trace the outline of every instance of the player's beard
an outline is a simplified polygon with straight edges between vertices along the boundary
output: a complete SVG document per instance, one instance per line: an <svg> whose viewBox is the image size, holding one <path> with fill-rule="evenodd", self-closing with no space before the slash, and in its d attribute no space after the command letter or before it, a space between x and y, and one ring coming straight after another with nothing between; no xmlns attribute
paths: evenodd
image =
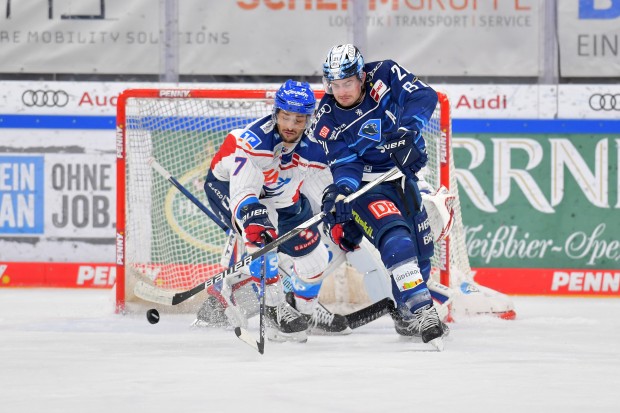
<svg viewBox="0 0 620 413"><path fill-rule="evenodd" d="M357 99L353 100L355 101L349 100L349 101L353 103L346 104L342 103L337 99L336 100L339 106L343 108L343 109L347 109L353 107L357 105L363 100L365 93L365 88L366 87L362 86L360 93Z"/></svg>
<svg viewBox="0 0 620 413"><path fill-rule="evenodd" d="M299 142L303 133L303 130L286 129L282 129L278 126L280 136L283 142L289 144L294 144L298 142Z"/></svg>

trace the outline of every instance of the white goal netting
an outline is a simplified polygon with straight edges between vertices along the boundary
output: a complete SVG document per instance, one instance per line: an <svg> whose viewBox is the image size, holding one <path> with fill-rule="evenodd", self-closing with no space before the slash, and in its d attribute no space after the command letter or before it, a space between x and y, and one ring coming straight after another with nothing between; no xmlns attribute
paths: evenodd
<svg viewBox="0 0 620 413"><path fill-rule="evenodd" d="M208 90L128 90L119 99L117 125L118 208L117 237L117 307L123 310L128 303L140 302L133 292L133 286L138 278L164 290L183 291L198 285L225 268L220 262L226 234L195 205L149 165L149 159L154 158L202 203L208 205L203 189L206 173L213 156L230 130L243 127L255 119L271 113L274 88L245 90L233 89ZM437 245L433 265L433 276L447 286L470 276L471 272L467 255L450 142L451 128L449 103L446 96L440 94L440 102L431 120L423 132L430 158L424 178L436 188L443 184L456 196L455 221L450 237ZM321 294L321 301L328 305L347 304L365 304L368 300L358 274L344 264L342 269L326 279ZM191 308L200 304L189 301L185 307Z"/></svg>

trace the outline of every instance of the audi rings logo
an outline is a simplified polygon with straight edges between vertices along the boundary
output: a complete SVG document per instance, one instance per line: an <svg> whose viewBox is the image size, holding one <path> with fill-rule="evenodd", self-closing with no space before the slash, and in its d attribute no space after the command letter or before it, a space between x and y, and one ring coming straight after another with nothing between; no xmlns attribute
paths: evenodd
<svg viewBox="0 0 620 413"><path fill-rule="evenodd" d="M32 107L63 107L67 105L69 101L69 95L63 90L26 90L22 95L22 101L25 106Z"/></svg>
<svg viewBox="0 0 620 413"><path fill-rule="evenodd" d="M589 100L589 104L592 110L597 111L620 111L620 94L592 94Z"/></svg>

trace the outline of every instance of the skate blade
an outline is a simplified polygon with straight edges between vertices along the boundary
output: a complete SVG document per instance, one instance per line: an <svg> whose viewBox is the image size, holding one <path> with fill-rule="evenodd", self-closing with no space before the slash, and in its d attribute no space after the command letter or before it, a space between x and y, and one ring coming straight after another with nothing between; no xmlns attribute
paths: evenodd
<svg viewBox="0 0 620 413"><path fill-rule="evenodd" d="M443 337L436 338L426 343L424 343L421 336L405 336L399 335L399 339L400 341L409 343L409 347L413 350L417 352L441 352L444 348L444 344Z"/></svg>
<svg viewBox="0 0 620 413"><path fill-rule="evenodd" d="M266 328L266 336L268 340L275 342L294 342L303 343L307 342L307 335L305 331L294 333L284 333L276 329L270 328Z"/></svg>
<svg viewBox="0 0 620 413"><path fill-rule="evenodd" d="M436 350L437 351L442 352L444 349L444 342L442 337L439 337L429 341L429 345L430 343Z"/></svg>

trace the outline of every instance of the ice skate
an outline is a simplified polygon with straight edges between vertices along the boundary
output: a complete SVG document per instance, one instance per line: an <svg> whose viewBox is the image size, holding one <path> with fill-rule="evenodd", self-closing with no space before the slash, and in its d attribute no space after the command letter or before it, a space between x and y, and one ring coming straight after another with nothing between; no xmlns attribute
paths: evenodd
<svg viewBox="0 0 620 413"><path fill-rule="evenodd" d="M443 339L444 333L443 324L440 319L435 308L431 303L425 306L420 308L413 312L414 317L417 319L419 326L419 333L424 343L430 343L438 349L436 350L443 351Z"/></svg>
<svg viewBox="0 0 620 413"><path fill-rule="evenodd" d="M307 334L308 324L303 315L284 301L275 306L266 306L265 312L267 324L266 333L268 339L274 341L284 341L307 342Z"/></svg>
<svg viewBox="0 0 620 413"><path fill-rule="evenodd" d="M392 316L394 322L394 326L397 333L402 336L407 337L416 337L421 338L420 334L419 323L417 319L412 315L409 317L405 317L401 312L397 310Z"/></svg>
<svg viewBox="0 0 620 413"><path fill-rule="evenodd" d="M400 335L404 337L420 340L425 343L430 343L439 351L443 351L443 338L449 335L450 330L447 324L440 320L435 307L428 305L407 316L397 310L391 314L393 319L396 332ZM427 329L420 329L421 324Z"/></svg>
<svg viewBox="0 0 620 413"><path fill-rule="evenodd" d="M351 333L352 331L345 317L339 314L332 313L324 306L317 302L313 305L313 309L311 314L302 313L308 324L308 333L315 335L346 335ZM286 293L286 299L289 304L295 308L297 308L296 302L293 292Z"/></svg>

